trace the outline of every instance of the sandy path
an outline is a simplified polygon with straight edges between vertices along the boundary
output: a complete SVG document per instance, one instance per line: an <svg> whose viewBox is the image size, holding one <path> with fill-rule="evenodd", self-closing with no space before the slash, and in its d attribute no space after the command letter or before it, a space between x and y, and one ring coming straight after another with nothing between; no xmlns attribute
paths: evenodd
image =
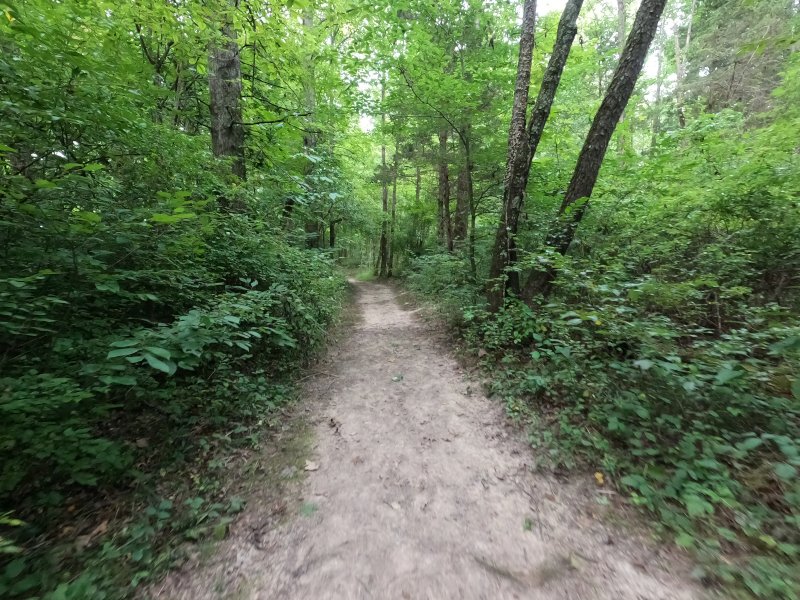
<svg viewBox="0 0 800 600"><path fill-rule="evenodd" d="M162 590L161 597L182 598L221 597L312 600L335 599L477 599L676 600L700 597L679 568L669 571L672 562L628 534L613 531L594 514L601 510L590 485L566 484L529 472L530 450L506 424L500 407L476 391L470 393L458 365L421 319L400 307L394 289L377 283L356 283L361 321L331 356L325 372L310 384L317 441L311 459L318 466L302 485L298 514L264 534L257 544L234 535L205 573L184 574Z"/></svg>

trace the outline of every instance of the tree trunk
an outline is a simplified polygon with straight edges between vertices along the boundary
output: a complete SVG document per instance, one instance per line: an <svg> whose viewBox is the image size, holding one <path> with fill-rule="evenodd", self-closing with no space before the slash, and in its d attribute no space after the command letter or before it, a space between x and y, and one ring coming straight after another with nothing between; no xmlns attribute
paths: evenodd
<svg viewBox="0 0 800 600"><path fill-rule="evenodd" d="M501 307L507 290L519 294L519 281L517 272L507 269L517 263L516 237L531 166L554 100L567 59L577 32L577 19L584 0L569 0L560 19L553 51L547 66L535 104L526 128L525 122L534 36L534 24L535 2L525 2L523 18L523 35L520 41L520 54L509 138L508 159L504 187L503 204L493 250L489 279L496 280L505 274L505 279L496 287L490 290L488 296L490 307L494 311Z"/></svg>
<svg viewBox="0 0 800 600"><path fill-rule="evenodd" d="M663 77L664 47L664 39L663 22L659 25L658 36L656 84L652 123L651 148L651 154L654 150L661 130L661 105L664 75Z"/></svg>
<svg viewBox="0 0 800 600"><path fill-rule="evenodd" d="M548 237L547 244L561 254L565 254L573 239L579 223L585 212L613 132L633 92L651 43L654 37L667 0L642 0L626 45L605 96L589 130L577 162L575 170L559 210L559 216L565 216L563 227ZM545 293L556 273L551 269L534 272L526 285L525 296L530 297L536 293Z"/></svg>
<svg viewBox="0 0 800 600"><path fill-rule="evenodd" d="M618 25L617 38L619 51L621 56L625 46L626 30L626 0L617 0L618 18ZM617 151L619 154L623 154L625 150L625 146L626 142L624 132L621 128L618 134L617 139ZM620 125L625 121L625 114L624 111L620 118Z"/></svg>
<svg viewBox="0 0 800 600"><path fill-rule="evenodd" d="M465 163L459 170L457 182L456 205L456 209L453 221L453 230L452 235L455 246L460 246L467 236L471 187L470 167Z"/></svg>
<svg viewBox="0 0 800 600"><path fill-rule="evenodd" d="M459 171L457 182L456 211L453 219L452 234L454 245L462 246L467 237L469 218L469 212L474 200L473 169L471 146L471 124L465 124L458 133L462 148L464 158L464 162Z"/></svg>
<svg viewBox="0 0 800 600"><path fill-rule="evenodd" d="M393 278L394 263L395 237L396 215L397 196L398 162L399 152L397 144L395 148L394 162L392 172L392 190L389 244L388 269L387 276Z"/></svg>
<svg viewBox="0 0 800 600"><path fill-rule="evenodd" d="M381 150L381 174L382 196L382 214L381 231L379 247L379 263L380 261L379 276L386 279L388 273L388 175L386 159L386 146L382 143ZM381 89L381 102L382 106L385 101L385 86L382 82ZM383 133L385 125L385 115L382 107L381 119L381 129Z"/></svg>
<svg viewBox="0 0 800 600"><path fill-rule="evenodd" d="M527 183L529 168L528 155L530 151L529 140L526 125L528 99L535 32L536 0L526 0L523 7L523 13L518 62L508 142L507 163L504 184L504 194L499 226L496 234L489 279L494 280L505 273L504 281L499 282L500 289L492 290L489 295L491 310L497 310L501 306L507 290L519 294L519 283L518 274L514 271L505 272L506 268L516 262L515 238Z"/></svg>
<svg viewBox="0 0 800 600"><path fill-rule="evenodd" d="M476 235L475 231L477 214L477 208L474 203L471 203L470 208L470 218L469 241L469 258L471 275L473 281L477 279L476 250L475 246L476 244Z"/></svg>
<svg viewBox="0 0 800 600"><path fill-rule="evenodd" d="M415 168L415 194L416 206L420 206L419 205L421 194L421 167L417 164Z"/></svg>
<svg viewBox="0 0 800 600"><path fill-rule="evenodd" d="M242 89L241 68L236 32L233 21L233 9L237 7L239 0L231 0L228 9L224 11L221 33L223 40L211 44L209 56L209 85L212 149L215 156L233 158L232 173L241 179L246 179L245 162L245 144L244 127L242 121L241 94Z"/></svg>
<svg viewBox="0 0 800 600"><path fill-rule="evenodd" d="M684 108L684 94L683 85L686 75L686 54L691 43L692 29L692 25L697 3L697 0L692 0L690 11L688 17L687 31L683 45L681 43L681 37L677 26L674 35L674 46L676 69L676 84L675 88L676 110L680 127L684 128L686 124L686 120Z"/></svg>
<svg viewBox="0 0 800 600"><path fill-rule="evenodd" d="M381 176L382 194L382 214L381 231L379 247L380 264L379 275L382 279L388 277L388 218L389 214L388 197L388 176L386 164L386 149L383 145L381 150L382 158Z"/></svg>
<svg viewBox="0 0 800 600"><path fill-rule="evenodd" d="M448 130L443 128L439 132L438 183L438 231L440 244L451 252L453 248L450 213L450 195L449 170L447 156L447 150Z"/></svg>

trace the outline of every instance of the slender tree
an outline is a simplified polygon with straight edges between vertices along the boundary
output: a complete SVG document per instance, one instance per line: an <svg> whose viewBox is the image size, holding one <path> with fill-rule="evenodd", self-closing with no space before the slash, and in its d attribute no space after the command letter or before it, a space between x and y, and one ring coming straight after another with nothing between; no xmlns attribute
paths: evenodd
<svg viewBox="0 0 800 600"><path fill-rule="evenodd" d="M437 171L438 175L438 225L439 239L440 243L450 251L453 251L453 240L450 213L450 190L448 156L447 148L448 142L448 131L446 127L442 127L438 132L439 148Z"/></svg>
<svg viewBox="0 0 800 600"><path fill-rule="evenodd" d="M456 185L456 207L453 222L453 228L452 235L454 242L460 247L466 238L468 231L469 208L471 204L472 184L472 179L470 176L470 168L465 159L465 164L461 165L458 174Z"/></svg>
<svg viewBox="0 0 800 600"><path fill-rule="evenodd" d="M692 38L692 25L697 4L697 0L692 0L687 19L687 26L683 43L681 40L680 28L676 26L674 34L674 48L676 75L675 98L678 121L681 128L685 127L686 123L686 118L684 108L684 82L686 78L686 54L690 46Z"/></svg>
<svg viewBox="0 0 800 600"><path fill-rule="evenodd" d="M399 165L399 145L396 140L394 157L392 169L392 186L390 216L389 241L388 262L387 277L393 277L394 271L394 267L396 243L395 239L396 225L397 193L397 188Z"/></svg>
<svg viewBox="0 0 800 600"><path fill-rule="evenodd" d="M577 19L584 0L569 0L560 18L553 50L541 84L537 99L526 127L526 113L534 37L535 1L525 2L523 16L523 33L520 40L520 53L509 137L508 156L500 221L496 235L489 278L494 281L503 276L499 286L495 285L489 290L490 307L495 310L501 306L506 292L520 293L520 284L517 272L510 268L517 262L516 237L531 165L551 110L564 68L577 32Z"/></svg>
<svg viewBox="0 0 800 600"><path fill-rule="evenodd" d="M624 50L626 38L627 18L627 13L626 0L617 0L617 11L618 15L617 32L617 40L620 56ZM621 154L625 151L626 140L623 130L620 130L617 139L617 152ZM620 120L620 124L624 123L625 117L624 110Z"/></svg>
<svg viewBox="0 0 800 600"><path fill-rule="evenodd" d="M605 96L595 117L585 140L569 185L559 210L560 225L555 232L548 237L547 245L561 254L565 254L571 244L578 226L586 210L613 132L633 92L651 43L656 33L667 0L642 0L626 45ZM525 296L530 297L536 293L546 292L555 274L553 267L532 274L526 285Z"/></svg>
<svg viewBox="0 0 800 600"><path fill-rule="evenodd" d="M663 93L664 75L664 26L662 21L659 26L657 34L657 64L655 88L655 95L653 103L652 118L651 147L651 151L654 151L661 129L661 106Z"/></svg>
<svg viewBox="0 0 800 600"><path fill-rule="evenodd" d="M379 270L378 275L382 278L388 277L388 253L389 255L388 242L389 209L388 202L388 182L389 178L386 157L386 148L385 141L381 142L381 164L380 175L381 183L382 213L381 229L379 245ZM386 96L385 87L385 82L381 82L381 133L385 135L385 125L386 121L384 105Z"/></svg>

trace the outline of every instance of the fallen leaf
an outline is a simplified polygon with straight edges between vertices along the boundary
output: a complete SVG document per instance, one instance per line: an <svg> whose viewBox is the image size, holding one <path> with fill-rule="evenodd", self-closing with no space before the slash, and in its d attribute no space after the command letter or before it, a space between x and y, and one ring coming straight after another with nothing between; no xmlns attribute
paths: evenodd
<svg viewBox="0 0 800 600"><path fill-rule="evenodd" d="M395 501L390 504L391 508L392 508L399 511L401 508L400 504L399 503Z"/></svg>
<svg viewBox="0 0 800 600"><path fill-rule="evenodd" d="M570 553L569 561L571 568L577 571L583 571L586 566L586 561L581 557L575 553Z"/></svg>
<svg viewBox="0 0 800 600"><path fill-rule="evenodd" d="M604 477L603 473L599 472L595 472L594 476L597 483L597 485L602 486L604 485Z"/></svg>
<svg viewBox="0 0 800 600"><path fill-rule="evenodd" d="M316 471L319 469L319 465L312 461L308 461L307 459L304 469L306 471Z"/></svg>

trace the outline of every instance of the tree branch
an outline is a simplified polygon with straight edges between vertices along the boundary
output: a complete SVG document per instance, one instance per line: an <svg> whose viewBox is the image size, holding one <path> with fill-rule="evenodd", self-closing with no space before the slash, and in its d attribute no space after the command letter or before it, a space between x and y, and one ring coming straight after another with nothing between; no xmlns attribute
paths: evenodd
<svg viewBox="0 0 800 600"><path fill-rule="evenodd" d="M440 110L434 105L420 97L406 73L405 69L401 66L400 71L407 85L416 99L436 112L440 117L446 121L457 134L464 146L468 146L468 141L460 129Z"/></svg>

